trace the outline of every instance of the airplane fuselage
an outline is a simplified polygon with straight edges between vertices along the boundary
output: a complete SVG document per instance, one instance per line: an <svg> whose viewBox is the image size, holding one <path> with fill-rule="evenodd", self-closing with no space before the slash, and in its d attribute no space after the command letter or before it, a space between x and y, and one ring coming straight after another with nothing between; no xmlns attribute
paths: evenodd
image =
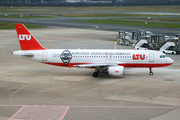
<svg viewBox="0 0 180 120"><path fill-rule="evenodd" d="M98 63L112 63L112 65L115 61L118 65L126 67L162 67L166 66L171 65L173 60L162 53L157 51L145 50L109 50L91 49L87 49L89 50L83 49L49 49L45 50L33 50L21 51L17 51L13 52L13 55L19 55L21 54L28 57L30 59L41 62L47 64L55 65L60 66L64 66L71 67L75 65L87 64ZM29 56L25 54L29 53L27 54L33 54L33 56Z"/></svg>
<svg viewBox="0 0 180 120"><path fill-rule="evenodd" d="M41 62L41 63L59 66L65 66L71 68L71 67L90 68L95 68L95 72L93 73L93 77L97 77L98 75L101 71L108 71L109 75L118 76L122 76L124 72L124 67L148 67L150 70L150 75L154 75L151 68L156 67L162 67L170 65L173 63L173 60L165 55L165 54L157 51L145 50L115 50L89 49L47 49L41 45L25 26L22 24L15 24L16 29L21 49L21 51L14 51L13 54L14 55L24 56L30 59Z"/></svg>

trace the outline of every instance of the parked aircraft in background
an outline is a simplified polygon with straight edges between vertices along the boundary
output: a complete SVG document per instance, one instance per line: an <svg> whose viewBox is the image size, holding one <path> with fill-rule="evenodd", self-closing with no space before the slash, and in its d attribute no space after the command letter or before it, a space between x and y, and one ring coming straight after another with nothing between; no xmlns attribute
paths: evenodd
<svg viewBox="0 0 180 120"><path fill-rule="evenodd" d="M98 77L98 73L102 71L108 71L109 75L118 76L122 76L124 72L124 67L138 67L149 68L150 72L148 73L153 76L152 68L157 67L161 67L168 66L172 64L173 64L173 60L165 55L165 54L157 51L147 50L117 50L89 49L88 50L82 49L47 49L41 45L23 24L15 24L16 29L19 41L21 48L21 50L17 51L15 51L11 54L15 55L24 56L30 59L41 62L42 63L52 65L69 67L69 68L73 67L88 68L94 68L95 72L93 73L93 77Z"/></svg>

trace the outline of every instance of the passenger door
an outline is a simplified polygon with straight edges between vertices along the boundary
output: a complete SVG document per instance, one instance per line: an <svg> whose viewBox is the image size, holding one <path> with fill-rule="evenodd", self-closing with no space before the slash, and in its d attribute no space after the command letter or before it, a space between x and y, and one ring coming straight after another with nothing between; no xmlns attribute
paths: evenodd
<svg viewBox="0 0 180 120"><path fill-rule="evenodd" d="M154 55L153 51L152 53L151 51L149 54L149 62L154 62L154 57L155 59Z"/></svg>
<svg viewBox="0 0 180 120"><path fill-rule="evenodd" d="M44 51L42 55L42 61L47 61L48 60L47 57L48 52L46 51Z"/></svg>

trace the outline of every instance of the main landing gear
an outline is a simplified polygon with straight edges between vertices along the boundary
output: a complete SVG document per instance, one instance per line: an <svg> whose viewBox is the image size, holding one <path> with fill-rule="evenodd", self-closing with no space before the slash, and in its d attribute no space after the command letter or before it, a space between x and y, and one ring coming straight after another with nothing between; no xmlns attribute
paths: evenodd
<svg viewBox="0 0 180 120"><path fill-rule="evenodd" d="M149 74L150 75L152 76L153 75L152 68L149 68L150 71Z"/></svg>
<svg viewBox="0 0 180 120"><path fill-rule="evenodd" d="M95 72L93 73L93 77L98 77L98 73L100 72L100 69L95 69Z"/></svg>

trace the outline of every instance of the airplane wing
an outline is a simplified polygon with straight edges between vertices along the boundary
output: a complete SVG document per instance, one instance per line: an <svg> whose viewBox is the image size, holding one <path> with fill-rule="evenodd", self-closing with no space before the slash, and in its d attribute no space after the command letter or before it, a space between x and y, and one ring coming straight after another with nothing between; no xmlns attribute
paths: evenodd
<svg viewBox="0 0 180 120"><path fill-rule="evenodd" d="M100 62L102 63L96 63L86 64L76 65L73 66L83 68L94 67L103 67L114 66L118 66L119 63L123 63L121 62L103 62L105 63Z"/></svg>

